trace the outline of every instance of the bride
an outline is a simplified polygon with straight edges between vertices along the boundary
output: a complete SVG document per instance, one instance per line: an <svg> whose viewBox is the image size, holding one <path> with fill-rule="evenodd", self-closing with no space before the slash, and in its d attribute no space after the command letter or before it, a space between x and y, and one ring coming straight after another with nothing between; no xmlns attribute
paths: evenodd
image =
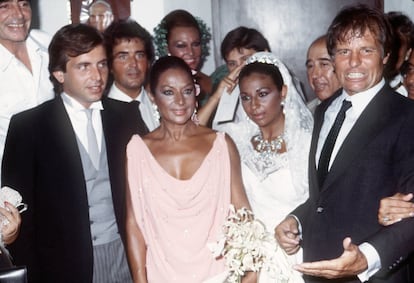
<svg viewBox="0 0 414 283"><path fill-rule="evenodd" d="M247 60L247 64L242 70L239 76L240 100L249 120L229 125L227 131L235 142L239 151L242 163L242 176L249 202L256 218L264 222L267 230L273 234L274 228L285 218L287 214L308 198L307 165L313 121L312 115L303 102L286 67L274 54L267 52L260 52L253 55ZM292 265L301 261L301 252L287 258ZM275 282L262 270L259 282ZM304 282L300 276L296 276L293 282Z"/></svg>

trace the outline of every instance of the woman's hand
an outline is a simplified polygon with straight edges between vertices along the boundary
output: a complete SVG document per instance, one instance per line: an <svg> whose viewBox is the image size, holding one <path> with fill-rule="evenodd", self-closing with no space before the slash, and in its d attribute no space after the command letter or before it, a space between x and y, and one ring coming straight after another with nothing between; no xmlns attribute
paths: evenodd
<svg viewBox="0 0 414 283"><path fill-rule="evenodd" d="M21 222L21 218L20 213L16 207L15 207L11 204L7 202L5 202L5 208L0 207L0 213L2 217L2 221L0 221L2 237L3 242L7 245L10 244L15 241L18 236L20 228Z"/></svg>
<svg viewBox="0 0 414 283"><path fill-rule="evenodd" d="M378 220L381 225L388 226L400 221L405 218L414 217L414 205L411 201L413 198L413 193L405 194L398 193L390 197L384 198L380 201L380 206L378 214Z"/></svg>

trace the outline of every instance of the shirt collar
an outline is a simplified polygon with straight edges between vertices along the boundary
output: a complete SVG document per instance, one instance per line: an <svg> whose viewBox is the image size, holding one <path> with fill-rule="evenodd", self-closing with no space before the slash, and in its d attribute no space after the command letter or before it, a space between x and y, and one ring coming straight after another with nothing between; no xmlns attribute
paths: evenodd
<svg viewBox="0 0 414 283"><path fill-rule="evenodd" d="M84 110L86 108L81 104L77 101L77 100L65 93L63 93L62 92L61 97L68 110L74 113L75 112L79 112ZM90 105L89 109L99 110L103 110L103 108L102 101L100 100L95 102L94 102Z"/></svg>
<svg viewBox="0 0 414 283"><path fill-rule="evenodd" d="M0 43L0 70L2 71L6 71L11 62L15 59L17 60L14 54L13 54L6 48L2 45ZM28 53L30 57L30 52L35 52L39 54L42 54L42 52L47 54L47 49L43 47L29 34L25 42Z"/></svg>
<svg viewBox="0 0 414 283"><path fill-rule="evenodd" d="M382 80L371 88L367 90L357 93L353 95L348 95L344 89L340 97L342 97L340 100L346 99L352 102L352 108L354 112L358 116L359 116L369 103L379 91L385 84L385 80L383 78Z"/></svg>
<svg viewBox="0 0 414 283"><path fill-rule="evenodd" d="M12 61L15 57L12 53L1 44L0 45L0 59L1 57L0 64L0 70L4 72L8 67Z"/></svg>
<svg viewBox="0 0 414 283"><path fill-rule="evenodd" d="M144 89L142 86L138 96L134 99L129 96L122 91L117 87L115 83L112 84L109 94L107 96L113 99L125 102L130 102L134 100L141 102L142 102L142 94Z"/></svg>

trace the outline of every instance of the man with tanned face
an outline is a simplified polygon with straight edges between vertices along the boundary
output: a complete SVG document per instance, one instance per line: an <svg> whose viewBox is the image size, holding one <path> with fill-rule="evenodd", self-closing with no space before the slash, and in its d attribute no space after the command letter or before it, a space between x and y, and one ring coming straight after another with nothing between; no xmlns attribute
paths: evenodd
<svg viewBox="0 0 414 283"><path fill-rule="evenodd" d="M36 107L17 114L12 117L4 151L2 185L18 188L29 208L22 216L21 233L15 242L9 246L16 264L28 266L29 282L84 282L95 283L132 282L123 246L125 223L124 217L126 176L125 169L125 156L126 144L134 133L145 134L146 130L133 122L133 109L129 104L102 97L106 85L108 74L107 57L102 34L94 28L84 24L63 26L54 36L49 47L50 60L49 65L50 76L57 97Z"/></svg>
<svg viewBox="0 0 414 283"><path fill-rule="evenodd" d="M411 128L414 123L414 103L393 91L384 78L384 68L390 56L392 33L382 11L370 8L366 5L348 6L337 14L328 30L328 51L333 60L337 77L343 87L316 107L309 159L309 199L293 211L276 229L276 238L288 254L296 253L302 245L304 262L294 268L304 274L305 283L356 283L360 282L381 283L411 283L407 261L414 252L414 218L407 218L384 229L378 221L378 209L381 198L399 193L408 194L414 191L414 133ZM381 221L385 223L393 219L385 216Z"/></svg>
<svg viewBox="0 0 414 283"><path fill-rule="evenodd" d="M414 100L414 52L411 52L411 53L408 60L404 63L404 65L402 69L403 81L403 85L407 91L408 97L409 98Z"/></svg>
<svg viewBox="0 0 414 283"><path fill-rule="evenodd" d="M326 35L317 38L310 46L307 53L306 67L307 71L307 78L310 86L316 95L315 99L307 104L312 113L320 102L328 98L336 91L340 88L340 84L336 75L331 57L328 53L326 42Z"/></svg>
<svg viewBox="0 0 414 283"><path fill-rule="evenodd" d="M154 49L151 36L145 29L136 22L130 19L128 20L119 20L112 23L104 33L110 68L113 81L108 94L110 98L130 103L135 103L136 112L137 119L144 122L147 128L151 131L159 126L159 120L158 113L149 96L145 88L147 81L147 77L150 66L154 58Z"/></svg>
<svg viewBox="0 0 414 283"><path fill-rule="evenodd" d="M37 30L32 30L29 34L32 17L31 0L0 0L0 87L1 91L0 116L0 163L2 158L3 154L5 140L11 116L24 110L34 107L47 100L53 98L53 87L49 80L49 74L47 69L48 61L48 57L47 46L50 40L49 36L44 33Z"/></svg>

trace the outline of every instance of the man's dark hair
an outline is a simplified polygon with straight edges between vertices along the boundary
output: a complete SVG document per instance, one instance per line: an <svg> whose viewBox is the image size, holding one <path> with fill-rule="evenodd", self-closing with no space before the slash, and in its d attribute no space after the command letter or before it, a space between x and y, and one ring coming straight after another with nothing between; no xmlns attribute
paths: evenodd
<svg viewBox="0 0 414 283"><path fill-rule="evenodd" d="M328 29L327 36L328 37L327 44L328 52L332 58L335 54L338 41L339 42L346 42L353 36L359 37L364 35L369 30L377 42L383 47L382 54L384 57L391 52L392 36L392 30L383 12L377 9L370 8L366 5L360 4L361 5L350 6L346 7L339 12L334 19Z"/></svg>
<svg viewBox="0 0 414 283"><path fill-rule="evenodd" d="M66 65L70 58L78 56L89 52L96 47L103 44L103 37L98 30L85 24L69 24L58 30L52 39L48 49L49 55L49 64L48 68L50 75L50 79L53 83L55 95L57 95L63 92L63 85L53 76L53 72L58 71L66 72Z"/></svg>
<svg viewBox="0 0 414 283"><path fill-rule="evenodd" d="M233 49L237 49L239 50L243 48L248 49L253 49L258 52L261 51L271 51L269 44L267 40L260 32L255 29L241 26L234 29L227 33L221 44L221 55L224 60L227 61L226 58Z"/></svg>
<svg viewBox="0 0 414 283"><path fill-rule="evenodd" d="M118 44L124 40L131 40L137 38L143 42L145 51L147 58L151 64L154 59L154 47L150 33L144 28L135 21L130 19L123 19L112 22L104 32L105 43L109 65L111 66L113 58L113 50L114 46Z"/></svg>
<svg viewBox="0 0 414 283"><path fill-rule="evenodd" d="M399 61L399 52L405 41L409 49L414 42L414 24L409 17L401 12L392 11L385 14L393 30L393 35L392 48L390 56L384 70L384 76L387 81L391 80L402 70L399 70L397 65Z"/></svg>

